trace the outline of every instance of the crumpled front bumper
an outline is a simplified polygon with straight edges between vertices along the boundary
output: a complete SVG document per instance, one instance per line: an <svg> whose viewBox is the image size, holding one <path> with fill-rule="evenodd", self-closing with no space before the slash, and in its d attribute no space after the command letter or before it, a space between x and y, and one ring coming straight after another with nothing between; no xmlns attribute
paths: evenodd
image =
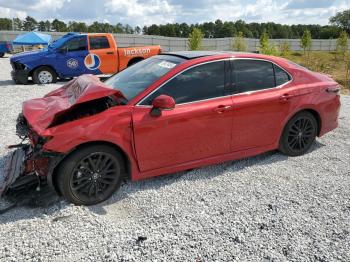
<svg viewBox="0 0 350 262"><path fill-rule="evenodd" d="M4 173L1 175L0 173L0 197L4 195L10 187L25 171L25 163L27 152L27 148L19 148L14 151L7 157L7 161L5 163Z"/></svg>

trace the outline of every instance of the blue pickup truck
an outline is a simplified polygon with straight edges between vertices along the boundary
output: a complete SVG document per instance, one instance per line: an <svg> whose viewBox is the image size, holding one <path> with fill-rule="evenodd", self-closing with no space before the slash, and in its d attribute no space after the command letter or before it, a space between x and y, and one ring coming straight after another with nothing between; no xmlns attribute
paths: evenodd
<svg viewBox="0 0 350 262"><path fill-rule="evenodd" d="M104 33L92 33L86 34L68 33L55 41L45 49L20 53L12 56L10 60L13 69L11 73L13 80L17 83L27 84L28 78L32 78L33 82L37 84L46 84L56 82L58 78L70 78L85 74L105 75L114 74L139 61L155 55L159 54L161 50L160 46L127 47L123 48L118 47L116 42L112 34Z"/></svg>
<svg viewBox="0 0 350 262"><path fill-rule="evenodd" d="M12 46L10 42L6 42L0 41L0 57L4 57L5 53L9 53L13 51Z"/></svg>

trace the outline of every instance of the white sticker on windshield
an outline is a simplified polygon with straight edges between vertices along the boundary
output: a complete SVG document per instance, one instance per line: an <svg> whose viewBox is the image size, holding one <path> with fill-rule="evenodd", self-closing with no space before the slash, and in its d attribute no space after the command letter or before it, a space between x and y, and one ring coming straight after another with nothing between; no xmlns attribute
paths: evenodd
<svg viewBox="0 0 350 262"><path fill-rule="evenodd" d="M158 64L158 65L162 67L170 69L176 66L176 64L174 63L169 62L165 61L163 61Z"/></svg>

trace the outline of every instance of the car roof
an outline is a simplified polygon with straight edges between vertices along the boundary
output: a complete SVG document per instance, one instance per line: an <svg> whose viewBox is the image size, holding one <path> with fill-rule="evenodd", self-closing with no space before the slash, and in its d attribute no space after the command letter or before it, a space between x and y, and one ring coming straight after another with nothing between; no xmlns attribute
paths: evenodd
<svg viewBox="0 0 350 262"><path fill-rule="evenodd" d="M200 58L210 58L210 57L214 59L217 57L218 58L245 58L265 60L276 63L285 67L293 67L293 65L287 60L281 57L271 56L266 55L257 53L242 52L226 51L174 51L176 52L172 52L162 53L162 55L170 55L182 58L188 60L190 60Z"/></svg>
<svg viewBox="0 0 350 262"><path fill-rule="evenodd" d="M215 56L219 56L221 57L226 55L228 57L239 57L244 58L242 57L252 58L256 58L261 59L266 58L268 57L270 61L272 57L257 53L242 52L226 51L176 51L174 52L165 52L161 54L166 55L171 55L181 57L185 59L194 59L204 57Z"/></svg>
<svg viewBox="0 0 350 262"><path fill-rule="evenodd" d="M167 55L171 55L181 57L185 59L193 59L203 57L218 55L222 54L224 52L216 51L177 51L173 52L169 52L163 53L161 54Z"/></svg>

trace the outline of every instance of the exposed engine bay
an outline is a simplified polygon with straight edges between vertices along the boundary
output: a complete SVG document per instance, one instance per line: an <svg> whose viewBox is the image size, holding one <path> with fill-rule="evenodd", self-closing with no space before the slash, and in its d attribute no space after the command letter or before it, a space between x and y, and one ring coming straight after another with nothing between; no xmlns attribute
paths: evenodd
<svg viewBox="0 0 350 262"><path fill-rule="evenodd" d="M57 116L54 120L49 127L52 127L76 120L80 119L84 117L95 115L104 111L114 106L116 106L122 104L122 102L116 98L112 96L108 96L110 97L105 97L90 101L80 104L78 104L70 109L69 111Z"/></svg>

